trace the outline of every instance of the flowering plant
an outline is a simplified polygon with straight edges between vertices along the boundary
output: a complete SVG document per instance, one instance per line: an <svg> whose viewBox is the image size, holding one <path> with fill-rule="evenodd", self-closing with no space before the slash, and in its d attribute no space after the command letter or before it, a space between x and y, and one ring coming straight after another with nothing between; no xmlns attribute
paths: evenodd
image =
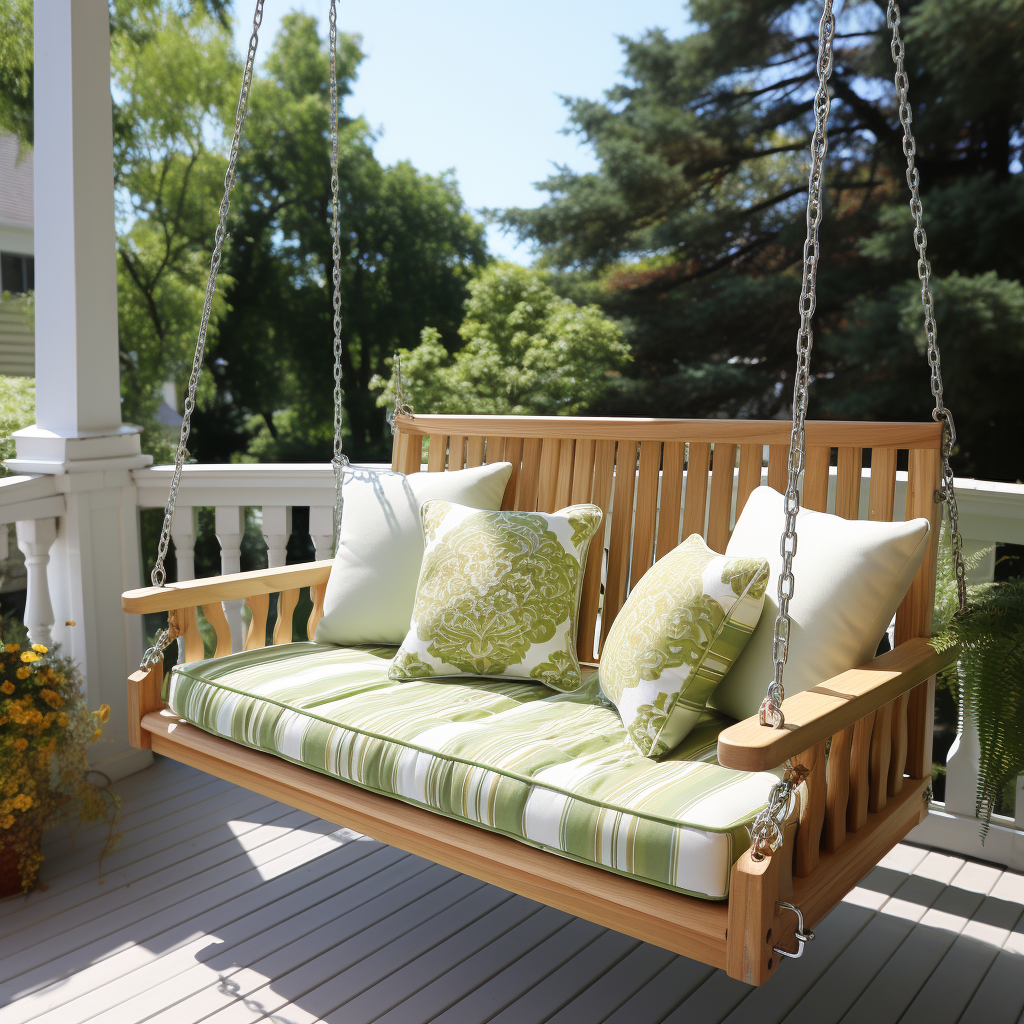
<svg viewBox="0 0 1024 1024"><path fill-rule="evenodd" d="M108 852L118 838L113 831L119 815L119 797L88 781L87 747L101 737L101 724L107 721L111 710L107 704L92 712L87 711L81 677L71 660L39 644L30 644L23 626L9 618L0 618L0 874L16 871L23 891L33 887L41 862L40 841L43 830L64 821L85 823L105 819L111 827L104 853Z"/></svg>

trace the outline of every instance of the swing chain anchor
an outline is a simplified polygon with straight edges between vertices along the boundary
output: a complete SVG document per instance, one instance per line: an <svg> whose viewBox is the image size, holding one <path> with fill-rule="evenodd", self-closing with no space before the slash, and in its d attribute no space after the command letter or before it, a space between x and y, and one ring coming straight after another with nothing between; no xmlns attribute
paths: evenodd
<svg viewBox="0 0 1024 1024"><path fill-rule="evenodd" d="M798 959L802 957L806 944L816 938L812 930L805 930L804 915L799 907L789 902L783 901L777 901L775 905L781 909L792 911L797 917L797 928L795 932L795 938L797 942L797 949L794 953L779 946L773 947L773 951L781 956L793 959Z"/></svg>
<svg viewBox="0 0 1024 1024"><path fill-rule="evenodd" d="M794 791L811 773L803 764L793 764L791 760L787 760L782 779L773 786L766 805L749 828L751 843L751 858L758 862L776 851L784 841L784 820Z"/></svg>
<svg viewBox="0 0 1024 1024"><path fill-rule="evenodd" d="M401 365L401 356L399 352L395 352L393 358L393 375L395 383L394 390L394 403L386 418L391 431L394 434L398 417L414 418L413 408L406 396Z"/></svg>

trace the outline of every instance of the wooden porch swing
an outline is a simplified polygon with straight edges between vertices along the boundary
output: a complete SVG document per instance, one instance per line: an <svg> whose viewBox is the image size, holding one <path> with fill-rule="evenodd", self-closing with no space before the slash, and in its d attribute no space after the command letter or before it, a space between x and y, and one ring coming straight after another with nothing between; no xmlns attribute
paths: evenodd
<svg viewBox="0 0 1024 1024"><path fill-rule="evenodd" d="M861 515L862 466L870 464L866 509L869 520L926 517L932 526L929 551L897 613L894 650L785 700L781 688L786 646L776 650L776 675L761 714L726 729L717 740L722 766L755 772L792 766L772 796L799 801L798 823L773 839L768 810L755 821L752 847L733 865L727 903L698 899L565 858L335 779L202 731L172 714L161 700L163 648L177 636L189 661L205 657L195 612L201 607L217 636L215 658L231 654L231 634L220 602L245 599L253 615L244 649L264 647L270 594L279 594L273 644L292 641L292 614L301 588L309 588L314 606L306 630L313 638L332 562L324 561L172 584L163 579L163 562L205 337L203 321L153 586L123 595L125 612L169 612L169 626L128 684L130 742L495 885L725 970L732 977L757 986L772 976L785 956L799 955L812 928L928 813L935 673L952 659L929 645L941 514L940 493L955 507L948 458L955 433L942 401L923 233L915 237L921 256L937 419L927 423L804 422L811 335L833 26L831 0L826 0L819 34L818 89L809 199L808 232L793 424L777 421L412 415L399 396L394 425L393 469L407 474L423 471L423 440L430 439L425 472L443 472L505 460L513 465L502 508L549 512L578 501L598 504L607 517L589 551L579 620L578 654L593 662L628 591L656 560L691 533L701 533L711 548L723 552L733 523L761 478L767 449L767 484L787 494L787 506L827 511L831 465L837 466L833 512L851 520ZM335 283L336 428L334 464L340 492L345 462L340 435L340 317L335 76L335 0L331 2L331 28ZM230 191L259 24L258 4L226 184ZM898 8L889 2L901 106L907 104ZM897 507L897 463L908 465L905 507ZM225 197L207 299L212 293L226 216ZM911 145L907 168L918 219L920 210ZM903 121L911 141L909 108Z"/></svg>

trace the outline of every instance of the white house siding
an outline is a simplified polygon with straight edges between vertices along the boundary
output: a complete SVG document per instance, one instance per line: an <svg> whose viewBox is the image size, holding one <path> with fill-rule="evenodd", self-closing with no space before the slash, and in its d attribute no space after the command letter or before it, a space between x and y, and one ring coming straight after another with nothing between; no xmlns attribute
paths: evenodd
<svg viewBox="0 0 1024 1024"><path fill-rule="evenodd" d="M0 253L30 256L34 254L33 221L33 181L34 167L32 150L23 151L16 137L0 134ZM34 336L26 300L8 295L0 298L0 374L34 376Z"/></svg>

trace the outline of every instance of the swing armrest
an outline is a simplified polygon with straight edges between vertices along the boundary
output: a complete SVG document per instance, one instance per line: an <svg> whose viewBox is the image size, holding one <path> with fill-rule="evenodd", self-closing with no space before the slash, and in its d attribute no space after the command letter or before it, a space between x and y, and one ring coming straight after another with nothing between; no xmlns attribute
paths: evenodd
<svg viewBox="0 0 1024 1024"><path fill-rule="evenodd" d="M756 715L725 729L718 738L718 759L723 766L744 771L769 771L858 721L931 677L957 659L956 650L937 653L927 638L919 637L907 641L862 666L842 673L812 688L785 699L782 706L786 722L781 730L761 726Z"/></svg>
<svg viewBox="0 0 1024 1024"><path fill-rule="evenodd" d="M180 582L169 584L165 587L148 587L125 592L122 596L122 607L125 612L140 614L190 608L227 600L236 600L326 584L334 561L323 560L267 569Z"/></svg>

